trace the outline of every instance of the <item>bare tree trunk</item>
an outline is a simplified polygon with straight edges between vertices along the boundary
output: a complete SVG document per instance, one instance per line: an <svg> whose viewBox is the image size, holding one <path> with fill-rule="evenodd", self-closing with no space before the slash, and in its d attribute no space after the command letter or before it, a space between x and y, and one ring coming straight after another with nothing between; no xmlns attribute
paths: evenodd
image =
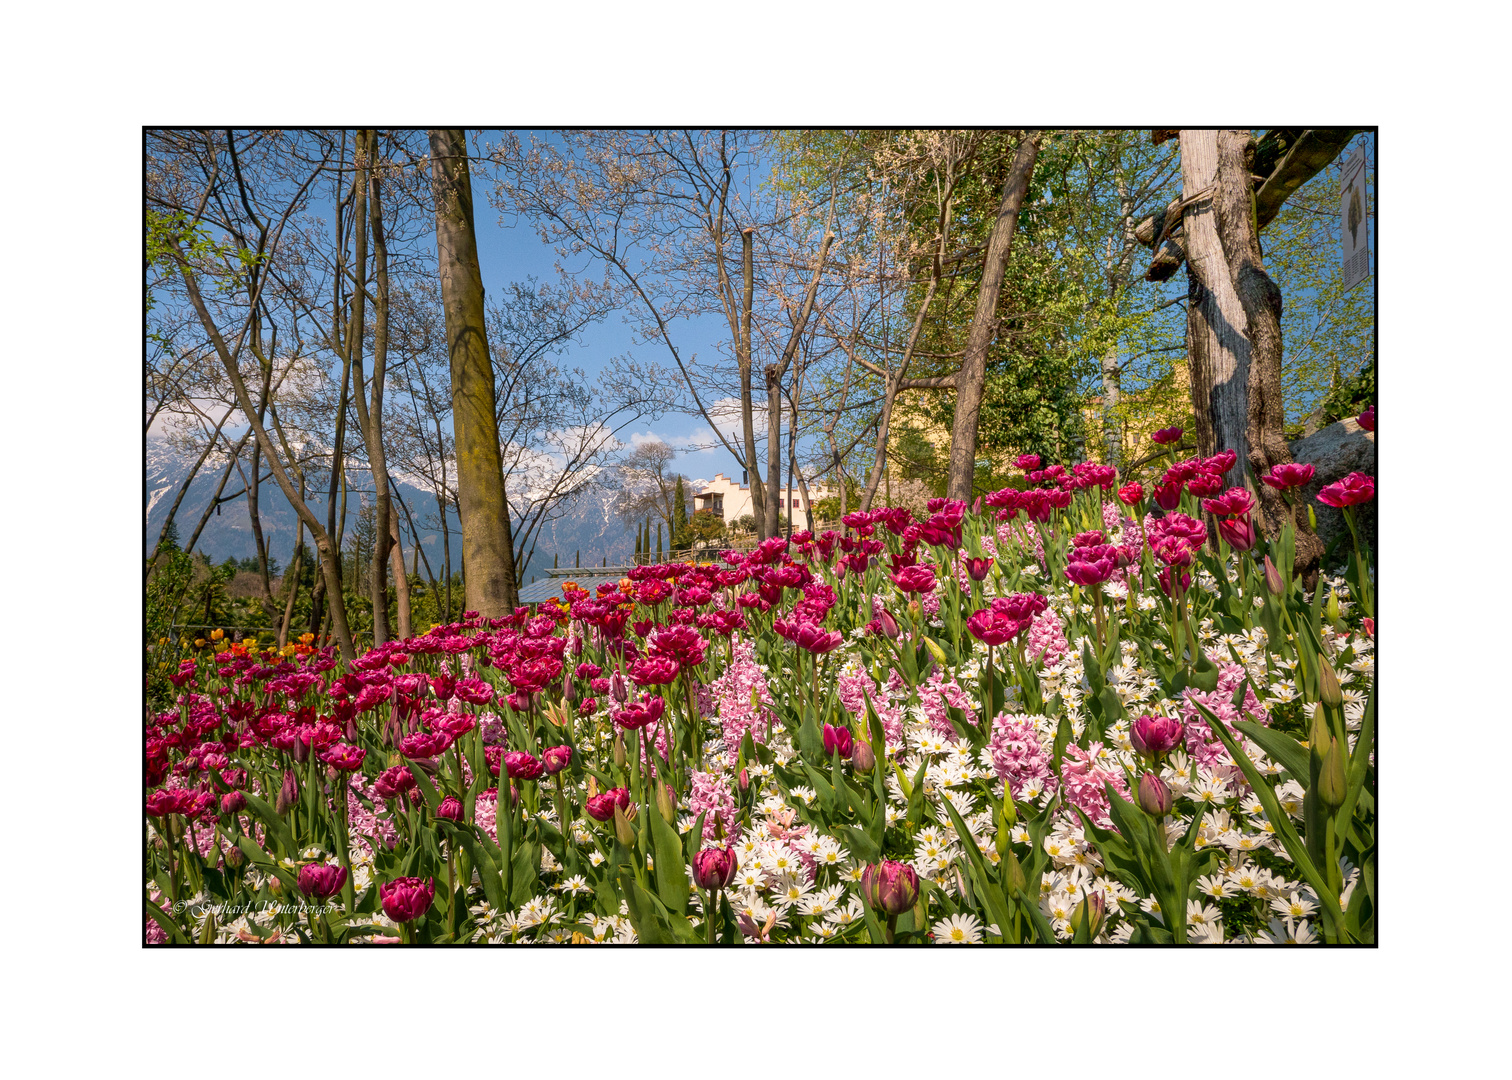
<svg viewBox="0 0 1512 1080"><path fill-rule="evenodd" d="M998 302L1020 210L1024 202L1039 147L1040 134L1025 133L1021 139L1005 184L1000 208L990 236L975 312L957 382L957 394L947 486L947 497L968 502L972 498L980 411L984 395L987 352L996 332Z"/></svg>
<svg viewBox="0 0 1512 1080"><path fill-rule="evenodd" d="M1121 457L1122 441L1116 414L1121 392L1121 375L1117 345L1110 344L1102 360L1103 401L1103 421L1106 464L1118 469Z"/></svg>
<svg viewBox="0 0 1512 1080"><path fill-rule="evenodd" d="M463 561L469 607L489 619L512 614L518 596L512 547L506 515L493 371L486 333L483 287L477 254L470 175L465 137L462 129L433 129L429 131L439 267L452 379L453 416L458 474L458 499L463 531Z"/></svg>
<svg viewBox="0 0 1512 1080"><path fill-rule="evenodd" d="M412 636L411 621L411 605L410 586L405 568L402 545L397 516L391 514L389 518L390 538L392 542L389 549L391 562L395 580L395 588L397 603L397 635L399 639L407 639Z"/></svg>
<svg viewBox="0 0 1512 1080"><path fill-rule="evenodd" d="M1184 199L1196 199L1182 211L1189 286L1187 342L1190 368L1190 387L1199 453L1207 457L1229 449L1236 454L1236 464L1225 477L1226 487L1243 482L1243 463L1247 461L1248 385L1251 357L1244 308L1233 284L1215 213L1219 133L1215 130L1181 130L1181 166ZM1205 198L1196 198L1204 192L1213 192Z"/></svg>
<svg viewBox="0 0 1512 1080"><path fill-rule="evenodd" d="M813 310L815 298L827 255L834 238L830 227L833 219L834 204L832 200L825 227L825 232L814 266L814 270L782 356L778 362L768 365L766 369L766 385L768 400L768 422L767 531L768 536L778 535L778 501L781 496L781 382L795 355ZM788 515L791 521L791 506Z"/></svg>
<svg viewBox="0 0 1512 1080"><path fill-rule="evenodd" d="M236 362L214 322L199 290L191 267L180 251L174 251L192 304L230 379L240 407L249 420L254 437L267 456L275 477L286 498L315 537L327 583L333 627L343 659L348 662L356 658L340 594L339 567L331 537L321 526L297 491L279 459L248 392Z"/></svg>
<svg viewBox="0 0 1512 1080"><path fill-rule="evenodd" d="M443 556L445 564L445 620L449 623L452 619L452 580L453 572L450 551L450 535L447 505L442 495L438 494L437 499L441 519L443 539Z"/></svg>
<svg viewBox="0 0 1512 1080"><path fill-rule="evenodd" d="M752 384L752 315L754 292L753 249L753 228L742 229L742 274L743 282L741 321L737 355L740 375L742 432L747 468L747 477L752 499L752 513L756 522L758 543L766 538L765 493L759 471L754 432Z"/></svg>
<svg viewBox="0 0 1512 1080"><path fill-rule="evenodd" d="M278 645L280 650L288 644L288 635L303 569L303 522L296 517L296 543L284 573L287 594L278 637ZM305 491L304 474L300 472L300 496L304 499Z"/></svg>
<svg viewBox="0 0 1512 1080"><path fill-rule="evenodd" d="M367 409L368 453L375 484L375 540L373 556L373 600L375 615L375 645L388 639L388 593L385 568L389 560L390 541L398 536L397 524L393 519L382 433L382 424L388 341L389 280L386 238L384 233L380 184L376 169L376 133L370 130L368 136L370 180L370 219L374 250L375 293L374 298L374 343L371 403ZM407 596L408 588L401 557L396 570L396 586ZM406 602L401 608L407 626L408 613Z"/></svg>

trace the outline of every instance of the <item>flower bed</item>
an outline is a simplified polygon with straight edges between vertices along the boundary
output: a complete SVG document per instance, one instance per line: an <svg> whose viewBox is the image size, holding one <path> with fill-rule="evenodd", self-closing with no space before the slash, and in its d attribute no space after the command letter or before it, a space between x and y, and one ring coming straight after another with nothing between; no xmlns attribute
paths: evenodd
<svg viewBox="0 0 1512 1080"><path fill-rule="evenodd" d="M1291 575L1292 536L1260 537L1251 492L1220 492L1224 458L1175 462L1149 494L1102 466L1050 467L1022 458L1033 489L998 491L973 507L935 499L924 522L895 507L847 515L844 533L795 534L711 565L639 566L620 584L496 620L475 617L366 652L345 670L328 650L256 651L216 641L172 676L179 700L146 718L147 940L192 942L845 943L1364 941L1374 940L1374 585L1363 552L1311 590ZM1373 496L1374 481L1356 474L1319 497L1347 508ZM1288 494L1311 478L1305 466L1261 478ZM1215 536L1196 518L1215 514Z"/></svg>

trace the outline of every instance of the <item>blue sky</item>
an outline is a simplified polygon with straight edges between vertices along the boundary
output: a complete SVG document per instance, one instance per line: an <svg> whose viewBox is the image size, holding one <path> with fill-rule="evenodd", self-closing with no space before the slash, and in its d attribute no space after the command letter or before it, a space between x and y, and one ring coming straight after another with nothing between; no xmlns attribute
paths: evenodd
<svg viewBox="0 0 1512 1080"><path fill-rule="evenodd" d="M541 241L532 223L517 215L501 222L501 214L489 203L489 185L476 168L472 179L480 266L486 291L495 296L511 282L534 276L544 282L557 280L556 255L551 246ZM739 466L700 417L670 412L657 421L644 424L622 434L627 444L656 437L681 452L674 469L696 479L738 473ZM581 367L589 376L596 376L611 358L627 354L677 372L664 344L655 340L637 345L625 312L616 311L583 332L580 344L571 345L560 357L569 366ZM707 317L694 321L682 320L672 324L675 344L685 358L696 354L703 360L719 355L719 342L728 340L728 330L721 318ZM574 273L586 271L595 278L602 277L602 266L583 257L564 268ZM497 142L499 132L482 132L483 143ZM714 449L691 450L714 443Z"/></svg>

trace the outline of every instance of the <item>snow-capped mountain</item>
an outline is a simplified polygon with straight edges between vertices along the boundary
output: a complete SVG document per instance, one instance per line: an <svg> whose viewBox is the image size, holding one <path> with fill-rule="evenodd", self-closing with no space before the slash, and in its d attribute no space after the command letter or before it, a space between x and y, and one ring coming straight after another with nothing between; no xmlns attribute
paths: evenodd
<svg viewBox="0 0 1512 1080"><path fill-rule="evenodd" d="M580 551L583 565L598 565L606 556L611 564L629 559L634 538L613 513L613 493L592 489L564 503L560 514L541 528L530 563L520 577L524 583L550 565L555 554L562 565L571 565L575 552ZM194 460L179 455L165 440L150 437L145 445L144 482L145 551L150 552L159 535L165 519ZM256 556L256 544L244 496L221 504L218 515L213 513L195 545L214 562ZM271 477L259 485L259 507L262 530L271 555L282 565L287 564L295 543L297 516ZM433 571L440 572L444 562L442 534L434 492L396 475L396 485L421 536L422 549ZM203 465L174 515L181 543L187 543L215 491L226 462L225 455L217 455ZM371 474L355 466L348 471L347 535L354 526L363 495L372 491ZM452 568L461 568L462 544L455 511L450 518ZM327 518L323 493L310 495L308 502L322 523ZM232 495L244 488L241 472L232 472L222 496ZM409 524L400 513L407 560L411 559Z"/></svg>

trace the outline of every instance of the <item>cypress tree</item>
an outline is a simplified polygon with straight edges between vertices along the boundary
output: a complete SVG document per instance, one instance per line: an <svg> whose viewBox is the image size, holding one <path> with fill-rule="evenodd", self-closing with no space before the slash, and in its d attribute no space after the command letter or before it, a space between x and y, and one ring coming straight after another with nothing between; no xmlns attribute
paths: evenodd
<svg viewBox="0 0 1512 1080"><path fill-rule="evenodd" d="M663 535L662 522L657 522L657 561L661 563L663 556Z"/></svg>

